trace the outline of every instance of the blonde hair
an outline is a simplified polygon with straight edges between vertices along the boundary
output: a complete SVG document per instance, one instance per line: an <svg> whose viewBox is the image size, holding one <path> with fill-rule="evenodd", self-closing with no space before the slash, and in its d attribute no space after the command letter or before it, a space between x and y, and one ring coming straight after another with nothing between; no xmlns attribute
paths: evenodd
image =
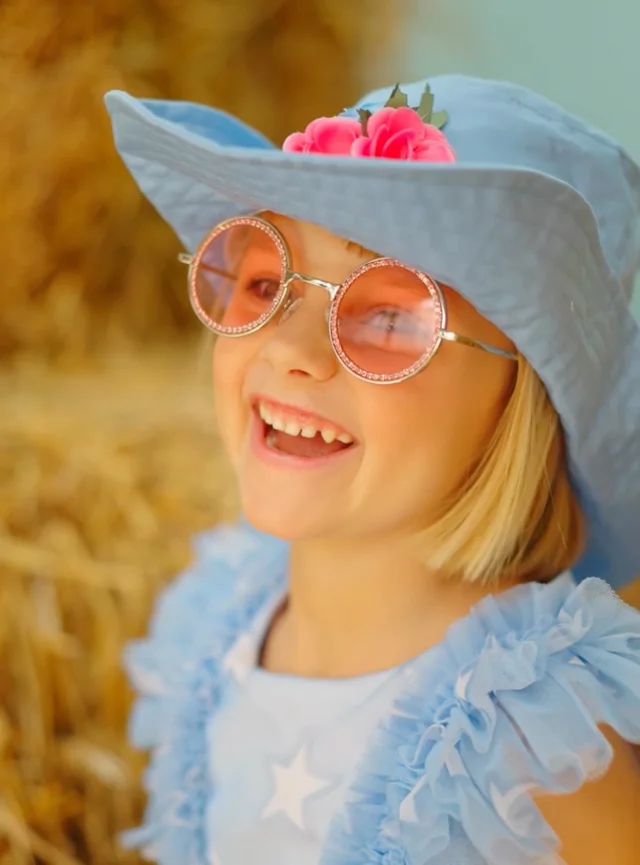
<svg viewBox="0 0 640 865"><path fill-rule="evenodd" d="M573 566L580 555L584 539L584 521L570 482L565 459L564 437L558 416L541 381L530 365L520 356L513 391L499 423L479 463L437 521L419 535L421 555L430 568L470 581L490 582L500 578L527 580L547 580Z"/></svg>

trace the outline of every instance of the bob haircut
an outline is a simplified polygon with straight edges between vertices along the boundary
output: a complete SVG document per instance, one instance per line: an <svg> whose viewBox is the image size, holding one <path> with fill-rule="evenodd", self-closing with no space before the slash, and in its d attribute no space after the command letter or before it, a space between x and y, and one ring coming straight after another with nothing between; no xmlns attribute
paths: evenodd
<svg viewBox="0 0 640 865"><path fill-rule="evenodd" d="M585 534L584 519L571 485L565 459L564 437L560 421L543 384L531 366L519 355L514 387L499 423L483 455L455 496L445 505L442 515L418 537L421 557L433 570L471 582L494 582L499 579L545 581L574 566L583 549Z"/></svg>

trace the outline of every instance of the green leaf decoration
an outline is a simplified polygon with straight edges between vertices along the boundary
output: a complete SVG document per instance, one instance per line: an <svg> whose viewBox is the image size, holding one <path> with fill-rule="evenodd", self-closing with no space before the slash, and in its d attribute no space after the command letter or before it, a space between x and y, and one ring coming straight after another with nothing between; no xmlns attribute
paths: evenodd
<svg viewBox="0 0 640 865"><path fill-rule="evenodd" d="M372 112L366 109L358 109L357 111L359 119L361 124L363 136L367 137L367 124L369 119L372 115Z"/></svg>
<svg viewBox="0 0 640 865"><path fill-rule="evenodd" d="M430 121L431 125L432 125L438 129L442 129L446 124L448 120L448 113L443 110L433 114Z"/></svg>
<svg viewBox="0 0 640 865"><path fill-rule="evenodd" d="M448 121L448 113L443 110L433 113L434 97L429 85L427 84L421 97L419 106L413 109L425 124L431 125L438 129L442 129ZM407 95L401 90L400 85L396 84L385 104L384 108L396 108L409 107ZM373 113L366 109L358 109L357 113L360 121L363 136L368 136L367 127L368 121Z"/></svg>
<svg viewBox="0 0 640 865"><path fill-rule="evenodd" d="M408 107L408 97L400 88L399 84L396 84L384 107L398 108L403 107Z"/></svg>
<svg viewBox="0 0 640 865"><path fill-rule="evenodd" d="M432 115L434 102L434 98L429 85L427 84L424 92L421 98L418 110L420 116L424 123L431 124L432 122Z"/></svg>

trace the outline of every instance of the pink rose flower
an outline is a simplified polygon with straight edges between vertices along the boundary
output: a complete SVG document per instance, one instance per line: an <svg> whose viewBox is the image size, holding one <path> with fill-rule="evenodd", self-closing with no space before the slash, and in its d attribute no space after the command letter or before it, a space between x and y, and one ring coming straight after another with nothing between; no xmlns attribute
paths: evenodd
<svg viewBox="0 0 640 865"><path fill-rule="evenodd" d="M412 161L452 162L456 160L455 153L443 133L433 125L423 122L416 110L408 107L384 107L369 116L365 136L359 120L343 116L316 119L307 126L304 132L298 132L288 136L281 148L286 152L294 152L346 156L375 157Z"/></svg>
<svg viewBox="0 0 640 865"><path fill-rule="evenodd" d="M351 155L366 157L380 157L413 161L452 162L456 160L455 153L443 133L434 126L424 123L416 111L407 107L394 108L388 107L379 110L370 117L367 124L367 137L361 136L354 141L351 148Z"/></svg>
<svg viewBox="0 0 640 865"><path fill-rule="evenodd" d="M358 120L346 117L323 117L310 122L304 132L299 132L289 135L284 142L282 149L286 152L319 153L330 155L350 155L352 146L363 130Z"/></svg>

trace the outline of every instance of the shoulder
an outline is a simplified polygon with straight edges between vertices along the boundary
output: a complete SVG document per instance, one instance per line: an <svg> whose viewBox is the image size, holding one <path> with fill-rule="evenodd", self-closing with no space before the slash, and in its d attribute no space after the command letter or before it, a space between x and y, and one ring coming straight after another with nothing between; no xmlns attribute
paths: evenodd
<svg viewBox="0 0 640 865"><path fill-rule="evenodd" d="M624 775L627 792L634 795L636 782L624 741L640 741L640 614L623 603L604 582L592 578L578 585L565 576L548 585L527 585L484 600L464 619L453 626L437 654L437 665L425 663L396 704L356 783L360 800L349 807L348 823L370 827L372 810L376 812L377 844L389 854L428 865L454 846L459 830L482 861L494 865L558 864L559 838L567 848L573 843L568 827L577 812L561 811L560 800L579 804L586 795L595 815L607 792L595 792L598 784L617 786ZM336 846L350 852L346 821L335 836ZM613 832L623 830L624 818L608 807ZM384 799L377 779L387 771ZM567 865L592 865L574 857ZM389 770L391 753L396 764Z"/></svg>
<svg viewBox="0 0 640 865"><path fill-rule="evenodd" d="M195 538L193 564L160 594L154 609L147 638L130 643L125 652L125 666L137 695L130 720L130 740L138 748L153 748L153 754L144 779L149 796L143 825L125 833L121 840L125 847L143 849L145 856L166 865L186 862L202 865L207 861L204 822L209 783L206 766L206 726L209 715L222 698L225 676L221 660L252 622L260 609L279 588L285 571L286 545L261 534L244 524L222 526Z"/></svg>
<svg viewBox="0 0 640 865"><path fill-rule="evenodd" d="M627 741L640 741L640 614L622 602L605 582L591 578L575 586L568 577L547 586L530 586L485 603L474 613L487 635L477 659L471 664L462 694L467 703L462 713L476 720L483 713L481 727L491 738L483 758L481 737L475 736L473 777L485 792L489 811L500 819L494 839L482 826L479 835L491 862L502 863L501 850L513 848L505 862L527 862L526 853L552 857L559 845L568 864L589 865L577 836L588 834L582 825L576 833L575 818L585 808L580 825L591 808L594 838L599 825L601 843L612 842L612 834L621 848L629 849L628 807L616 812L611 804L624 795L638 801L638 777ZM605 800L614 787L618 792L605 807ZM459 754L466 747L458 738Z"/></svg>
<svg viewBox="0 0 640 865"><path fill-rule="evenodd" d="M611 762L603 775L589 782L576 792L569 796L541 795L537 801L540 811L559 839L560 852L565 865L600 865L604 862L613 862L617 865L636 865L640 848L640 765L630 746L610 728L604 728L603 733L611 747Z"/></svg>
<svg viewBox="0 0 640 865"><path fill-rule="evenodd" d="M286 553L285 545L256 531L245 523L223 525L195 537L191 564L157 596L146 637L132 642L125 648L124 665L138 699L134 706L130 721L130 737L135 747L148 748L157 745L164 739L173 708L178 705L189 686L190 675L198 661L204 657L218 659L277 585Z"/></svg>
<svg viewBox="0 0 640 865"><path fill-rule="evenodd" d="M610 789L622 783L627 795L638 798L638 785L633 758L624 741L640 741L640 614L622 602L605 582L590 578L576 586L568 577L546 586L527 586L482 603L470 618L484 636L480 652L457 679L458 702L450 714L461 779L453 775L437 779L456 793L475 818L469 821L470 834L491 864L525 862L533 854L552 857L558 845L558 834L563 848L577 846L575 830L570 828L570 813L574 820L581 806L593 808L593 826L600 810L601 837L624 834L626 808L617 813L603 803ZM480 802L467 790L469 780L483 795ZM602 825L608 814L613 833ZM578 865L588 865L588 860L578 860Z"/></svg>

